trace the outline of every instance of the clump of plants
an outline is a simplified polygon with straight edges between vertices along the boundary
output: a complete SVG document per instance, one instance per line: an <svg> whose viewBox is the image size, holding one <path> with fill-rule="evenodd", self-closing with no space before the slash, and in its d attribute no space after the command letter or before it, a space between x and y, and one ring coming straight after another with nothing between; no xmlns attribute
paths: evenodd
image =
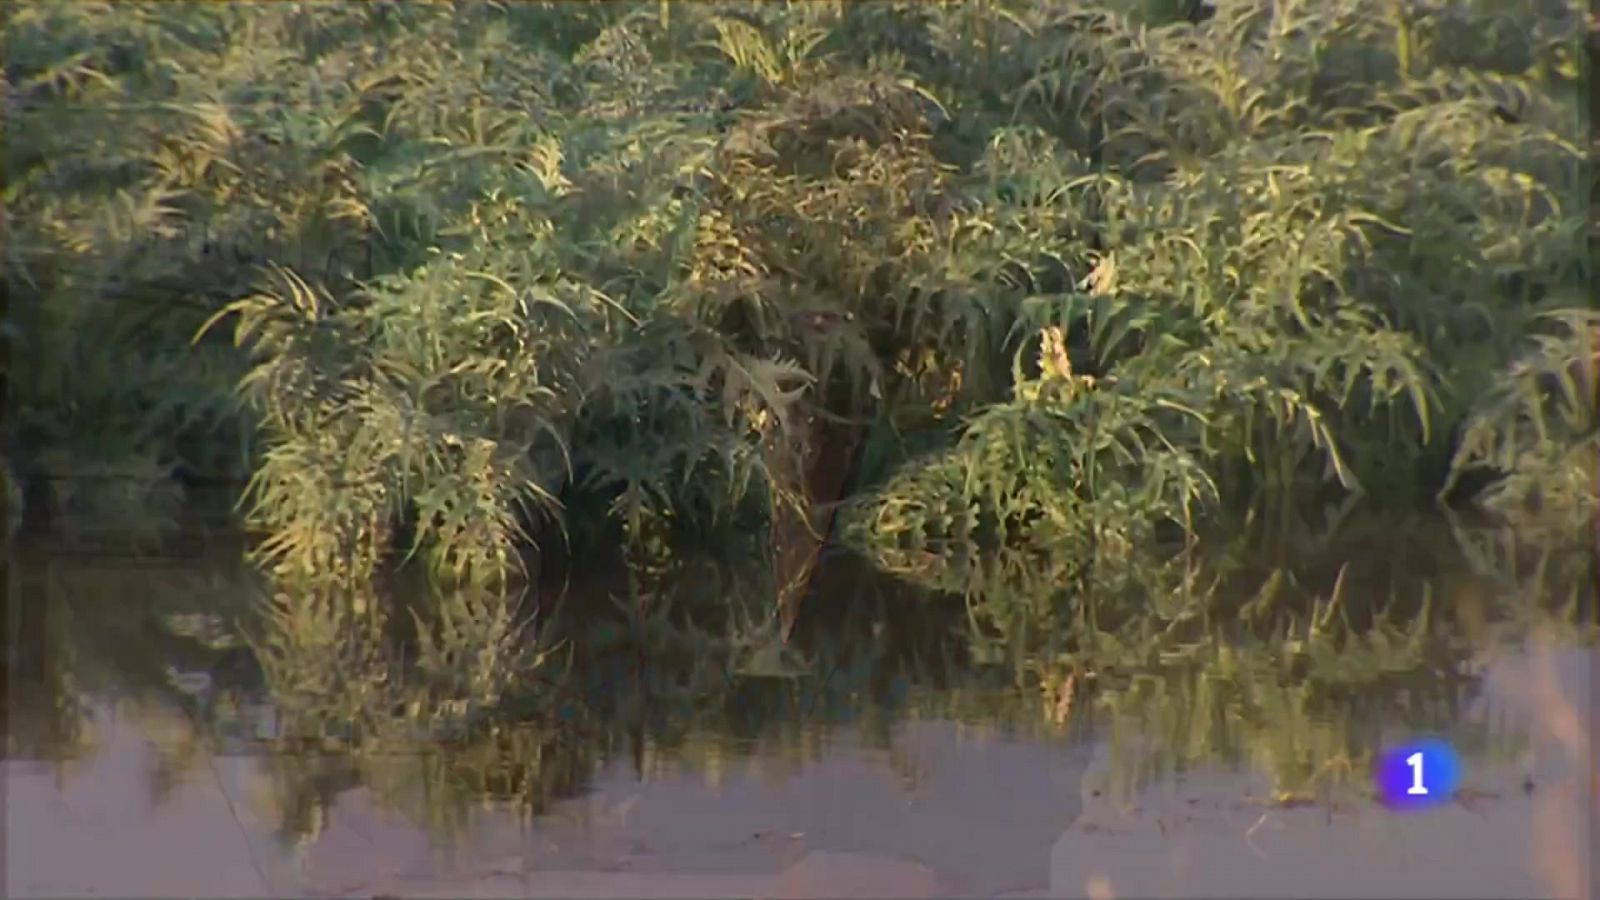
<svg viewBox="0 0 1600 900"><path fill-rule="evenodd" d="M1089 159L1087 174L1051 179L1054 203L1072 210L1096 265L1063 289L1030 295L1015 310L1022 335L1046 331L1038 376L1013 379L1011 397L970 417L955 448L905 468L861 509L858 541L890 566L931 571L954 587L984 563L964 548L1041 546L1080 569L1107 558L1106 535L1145 544L1157 530L1193 534L1197 507L1288 511L1350 491L1393 506L1456 488L1474 475L1504 512L1586 517L1594 514L1594 340L1582 209L1588 179L1572 92L1578 83L1577 10L1459 3L1421 13L1405 5L1220 3L1207 22L1145 28L1105 10L1061 12L1029 32L1040 41L1034 70L1009 87L1015 120L1031 126L1029 172ZM1505 29L1527 24L1527 44L1511 47Z"/></svg>
<svg viewBox="0 0 1600 900"><path fill-rule="evenodd" d="M13 349L5 453L18 481L49 486L51 470L109 470L153 497L207 475L249 478L246 509L263 565L291 591L353 603L395 559L426 559L438 581L504 593L549 552L621 544L641 572L681 543L737 534L781 569L778 586L802 580L844 499L844 540L891 570L962 592L1002 571L1046 570L1087 588L1117 572L1140 546L1193 539L1206 525L1360 494L1379 506L1476 495L1508 513L1586 520L1595 512L1595 334L1583 204L1591 183L1579 113L1584 13L1570 0L1153 3L977 0L963 3L671 4L27 5L7 13L7 280Z"/></svg>

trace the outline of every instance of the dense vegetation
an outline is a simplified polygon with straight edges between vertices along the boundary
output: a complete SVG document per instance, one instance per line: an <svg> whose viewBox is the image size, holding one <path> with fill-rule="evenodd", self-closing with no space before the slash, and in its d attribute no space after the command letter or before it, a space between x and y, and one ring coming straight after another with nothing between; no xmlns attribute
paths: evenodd
<svg viewBox="0 0 1600 900"><path fill-rule="evenodd" d="M1582 114L1585 16L1574 0L1336 0L1180 2L581 3L150 4L76 1L10 4L5 12L7 372L6 481L38 511L92 518L178 509L183 487L211 477L249 479L247 515L279 592L274 615L331 644L389 620L365 591L396 554L428 559L436 580L473 588L417 619L480 653L477 681L451 689L492 696L526 653L505 587L527 571L531 551L626 545L637 594L684 544L718 544L770 558L779 596L795 594L837 512L841 539L895 574L972 595L1017 579L1110 590L1182 574L1133 564L1137 554L1243 520L1278 528L1345 498L1401 510L1438 497L1478 501L1511 517L1583 524L1596 510L1597 423L1587 124Z"/></svg>

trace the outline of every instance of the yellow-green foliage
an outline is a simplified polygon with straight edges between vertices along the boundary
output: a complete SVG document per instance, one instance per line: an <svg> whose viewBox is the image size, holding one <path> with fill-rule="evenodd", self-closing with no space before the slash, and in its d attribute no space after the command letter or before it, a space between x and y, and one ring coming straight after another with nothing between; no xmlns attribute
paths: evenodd
<svg viewBox="0 0 1600 900"><path fill-rule="evenodd" d="M1402 503L1489 465L1500 498L1588 516L1594 507L1593 340L1582 202L1589 186L1578 107L1582 13L1572 0L1220 0L1214 3L971 0L939 3L10 4L5 15L7 280L15 345L8 453L83 468L137 458L139 471L247 471L264 558L281 578L342 590L368 581L391 549L424 553L449 580L503 585L533 538L557 535L563 508L615 517L702 530L773 503L774 471L819 418L943 436L946 449L907 460L876 445L866 456L895 466L851 509L851 539L887 565L963 586L997 545L1070 575L1086 550L1103 559L1225 507L1279 509L1341 491ZM1059 335L1065 375L1034 372L1040 334Z"/></svg>

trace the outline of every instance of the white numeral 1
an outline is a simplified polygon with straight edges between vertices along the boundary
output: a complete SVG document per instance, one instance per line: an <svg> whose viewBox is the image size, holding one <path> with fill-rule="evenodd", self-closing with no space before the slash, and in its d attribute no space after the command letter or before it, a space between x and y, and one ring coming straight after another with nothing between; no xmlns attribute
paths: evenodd
<svg viewBox="0 0 1600 900"><path fill-rule="evenodd" d="M1429 794L1428 790L1424 784L1423 775L1423 764L1424 754L1419 751L1407 757L1405 761L1412 769L1413 781L1407 792L1408 795L1418 796Z"/></svg>

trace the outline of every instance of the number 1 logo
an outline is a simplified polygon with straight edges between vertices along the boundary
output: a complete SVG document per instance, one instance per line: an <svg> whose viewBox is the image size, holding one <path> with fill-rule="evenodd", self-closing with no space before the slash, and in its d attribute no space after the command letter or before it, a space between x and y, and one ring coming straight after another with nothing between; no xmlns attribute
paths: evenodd
<svg viewBox="0 0 1600 900"><path fill-rule="evenodd" d="M1423 752L1419 751L1412 754L1406 758L1406 764L1411 768L1412 776L1412 782L1407 791L1408 796L1425 796L1429 793L1424 781L1424 762L1425 756Z"/></svg>
<svg viewBox="0 0 1600 900"><path fill-rule="evenodd" d="M1462 768L1460 758L1448 743L1434 739L1421 739L1408 742L1378 754L1374 768L1374 778L1378 799L1386 806L1395 810L1421 810L1453 799L1461 781Z"/></svg>

